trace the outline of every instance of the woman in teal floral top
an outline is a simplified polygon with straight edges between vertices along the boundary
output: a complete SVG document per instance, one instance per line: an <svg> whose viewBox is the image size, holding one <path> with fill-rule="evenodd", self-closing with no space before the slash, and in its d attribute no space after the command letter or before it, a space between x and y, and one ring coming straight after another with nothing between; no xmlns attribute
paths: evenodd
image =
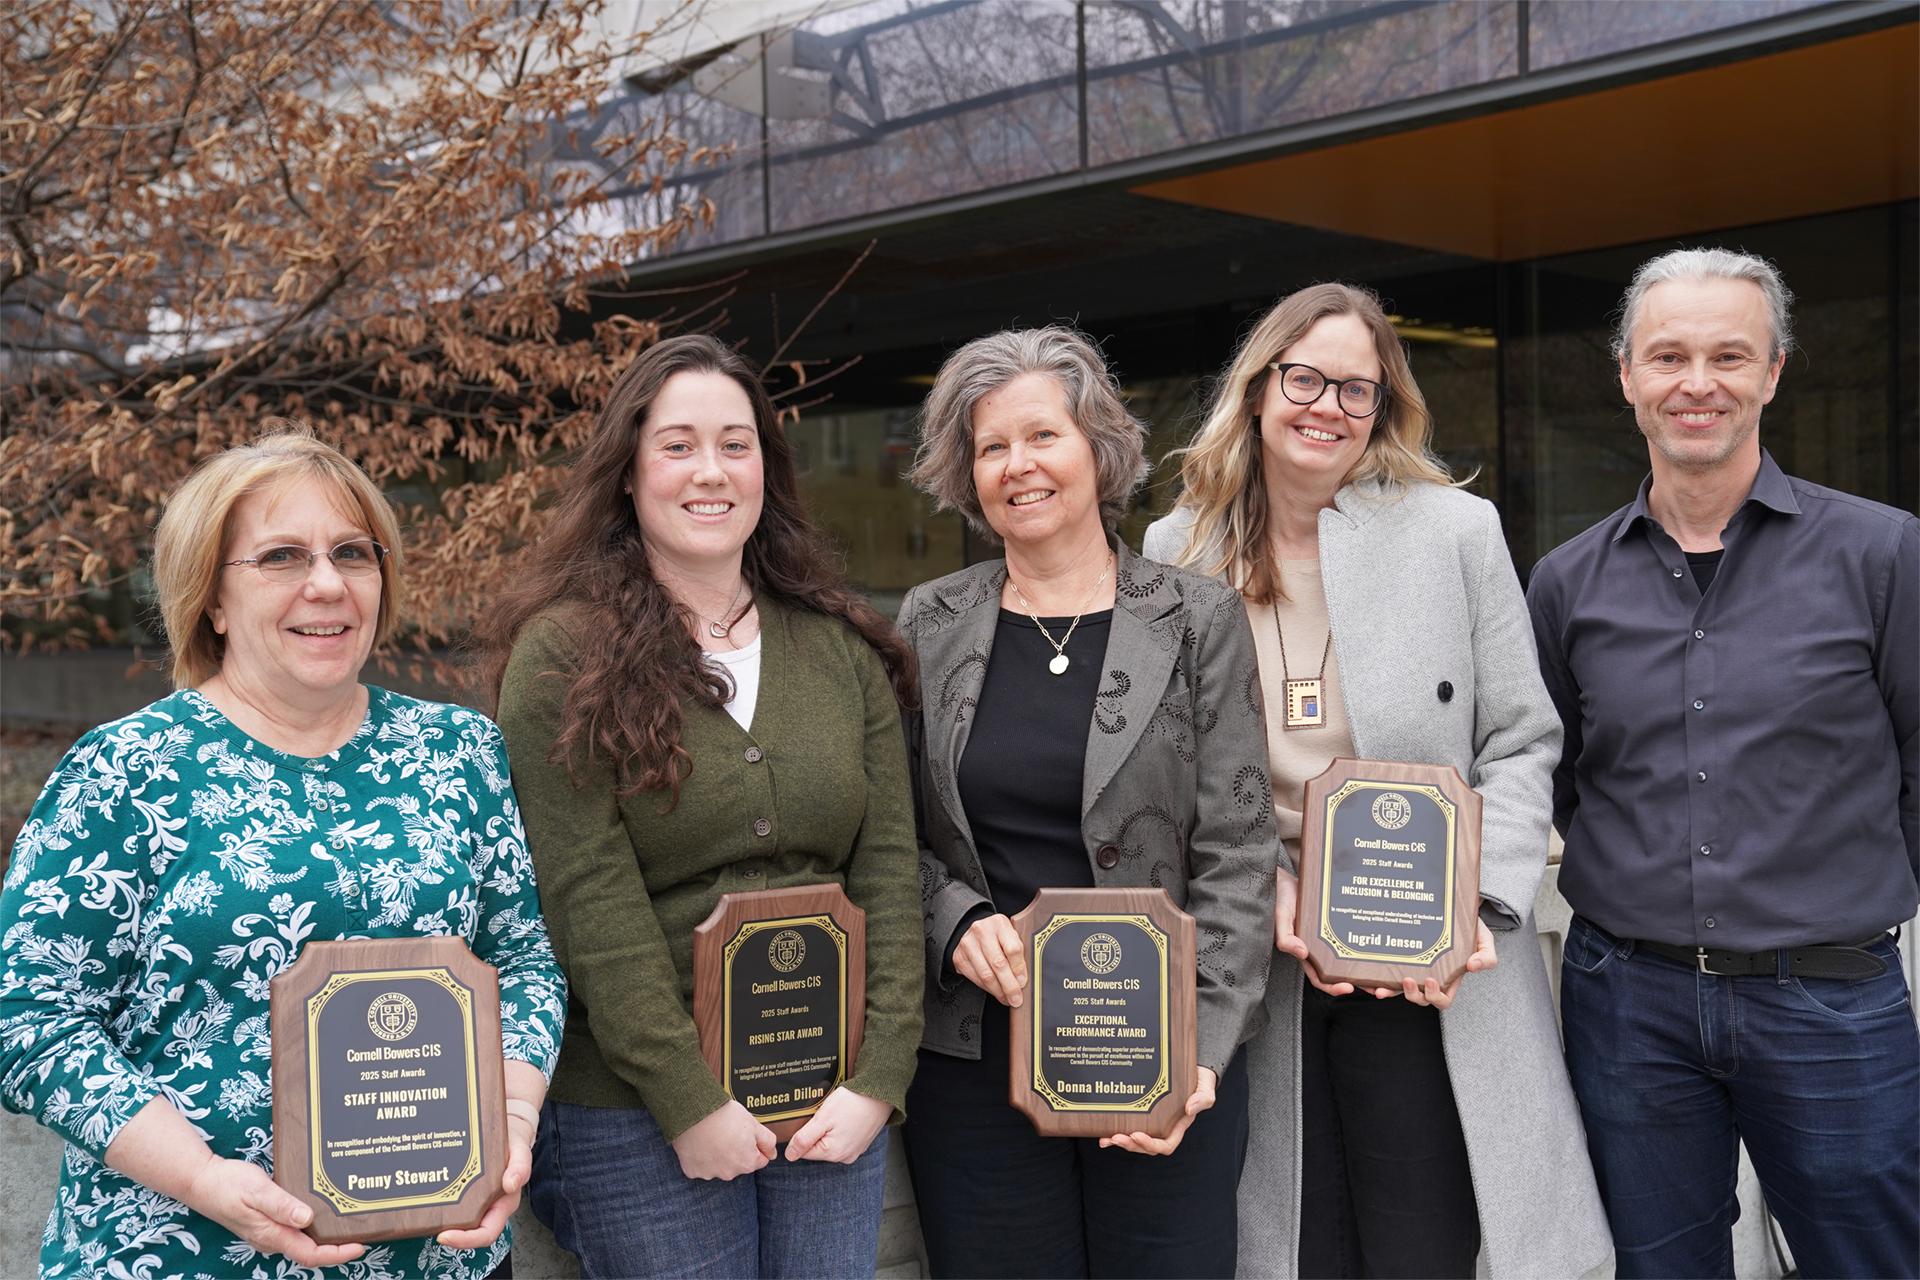
<svg viewBox="0 0 1920 1280"><path fill-rule="evenodd" d="M378 490L344 457L296 427L215 457L180 490L159 529L155 568L180 691L80 739L49 782L15 843L0 912L0 1103L54 1128L69 1144L40 1259L43 1276L249 1276L326 1275L365 1280L424 1275L480 1280L508 1259L507 1219L527 1178L533 1123L557 1054L567 988L550 952L500 733L480 714L360 685L368 651L393 625L398 571L394 517ZM301 1232L311 1211L273 1184L268 982L311 940L453 934L499 971L511 1145L503 1192L478 1229L375 1245L319 1246Z"/></svg>

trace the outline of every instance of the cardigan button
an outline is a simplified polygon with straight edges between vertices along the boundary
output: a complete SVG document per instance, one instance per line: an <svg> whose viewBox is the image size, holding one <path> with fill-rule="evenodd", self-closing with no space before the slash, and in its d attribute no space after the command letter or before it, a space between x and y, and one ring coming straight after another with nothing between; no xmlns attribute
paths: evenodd
<svg viewBox="0 0 1920 1280"><path fill-rule="evenodd" d="M1448 703L1453 699L1454 689L1451 683L1443 680L1437 686L1437 696L1442 703Z"/></svg>
<svg viewBox="0 0 1920 1280"><path fill-rule="evenodd" d="M746 878L758 878L761 872L756 868L747 868L742 871L742 875Z"/></svg>
<svg viewBox="0 0 1920 1280"><path fill-rule="evenodd" d="M764 837L770 834L772 827L770 821L764 818L755 820L753 827L754 833L758 836Z"/></svg>
<svg viewBox="0 0 1920 1280"><path fill-rule="evenodd" d="M1100 847L1096 854L1096 862L1100 868L1109 870L1117 866L1120 856L1120 850L1116 845L1107 844Z"/></svg>
<svg viewBox="0 0 1920 1280"><path fill-rule="evenodd" d="M763 757L762 750L755 745L746 749L744 753L745 760L749 763L758 763Z"/></svg>

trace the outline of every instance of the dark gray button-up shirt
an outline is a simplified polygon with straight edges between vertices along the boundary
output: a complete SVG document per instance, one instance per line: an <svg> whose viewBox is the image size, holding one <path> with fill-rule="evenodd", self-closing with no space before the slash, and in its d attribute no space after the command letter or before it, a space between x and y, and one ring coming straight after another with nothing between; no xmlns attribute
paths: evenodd
<svg viewBox="0 0 1920 1280"><path fill-rule="evenodd" d="M1920 760L1920 521L1911 514L1786 476L1765 453L1753 488L1721 536L1726 552L1707 591L1699 590L1679 545L1648 512L1646 482L1635 502L1547 555L1535 569L1528 594L1543 675L1567 730L1555 780L1555 822L1568 843L1558 885L1575 910L1620 937L1745 951L1861 939L1914 917L1920 846L1915 777Z"/></svg>

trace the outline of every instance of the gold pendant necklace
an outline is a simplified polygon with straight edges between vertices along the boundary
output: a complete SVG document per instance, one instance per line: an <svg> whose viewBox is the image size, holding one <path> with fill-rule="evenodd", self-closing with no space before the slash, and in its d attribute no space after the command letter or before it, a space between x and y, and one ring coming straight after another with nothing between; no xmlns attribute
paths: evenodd
<svg viewBox="0 0 1920 1280"><path fill-rule="evenodd" d="M1283 682L1285 701L1284 728L1316 727L1325 725L1324 674L1331 646L1331 630L1330 623L1319 671L1313 679L1291 680L1276 600L1270 602L1283 662Z"/></svg>
<svg viewBox="0 0 1920 1280"><path fill-rule="evenodd" d="M1087 608L1098 592L1108 573L1117 561L1117 557L1106 566L1063 637L1056 642L1024 596L1009 569L1008 580L1023 608L1055 651L1055 656L1048 662L1048 669L1055 676L1063 675L1070 665L1070 661L1063 651Z"/></svg>

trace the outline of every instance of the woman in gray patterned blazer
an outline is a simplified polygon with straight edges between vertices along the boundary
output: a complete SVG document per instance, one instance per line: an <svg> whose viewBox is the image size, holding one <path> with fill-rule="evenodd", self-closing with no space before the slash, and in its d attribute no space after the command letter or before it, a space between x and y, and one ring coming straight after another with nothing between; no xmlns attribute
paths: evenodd
<svg viewBox="0 0 1920 1280"><path fill-rule="evenodd" d="M928 970L925 1037L908 1105L907 1142L932 1269L936 1276L1218 1276L1232 1274L1235 1254L1235 1193L1247 1142L1247 1082L1240 1047L1262 1024L1277 851L1253 641L1239 595L1218 581L1134 557L1113 532L1146 472L1142 426L1128 414L1098 352L1078 333L1051 328L998 333L966 345L947 361L926 404L924 442L913 478L938 501L1005 545L1006 555L916 588L903 602L899 626L920 660L924 708L908 724L917 807ZM1040 887L1161 886L1198 921L1198 1087L1168 1139L1127 1132L1096 1139L1042 1138L1007 1101L1008 1008L1022 1005L1027 977L1011 921Z"/></svg>

